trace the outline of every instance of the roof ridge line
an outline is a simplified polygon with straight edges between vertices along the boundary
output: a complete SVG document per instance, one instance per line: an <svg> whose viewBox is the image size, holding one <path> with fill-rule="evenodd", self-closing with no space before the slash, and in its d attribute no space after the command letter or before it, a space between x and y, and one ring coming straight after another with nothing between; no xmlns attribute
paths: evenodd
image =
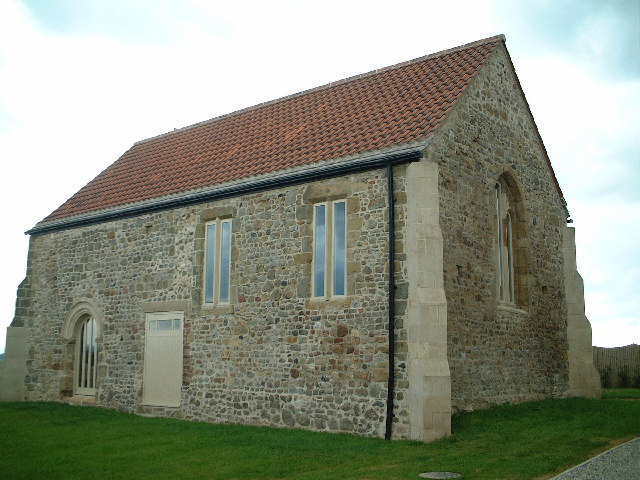
<svg viewBox="0 0 640 480"><path fill-rule="evenodd" d="M133 146L143 144L147 142L182 132L238 115L292 99L315 92L320 91L351 82L356 80L402 67L459 51L487 43L499 41L506 43L506 38L504 34L501 34L472 42L426 55L385 67L358 74L325 84L271 100L263 102L189 125L150 137L136 141Z"/></svg>

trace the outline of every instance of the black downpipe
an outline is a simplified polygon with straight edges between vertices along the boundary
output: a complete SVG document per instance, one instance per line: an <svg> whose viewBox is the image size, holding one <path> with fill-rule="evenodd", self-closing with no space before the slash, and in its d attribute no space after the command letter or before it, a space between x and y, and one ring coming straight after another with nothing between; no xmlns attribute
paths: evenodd
<svg viewBox="0 0 640 480"><path fill-rule="evenodd" d="M388 323L388 345L389 355L387 404L385 437L386 440L390 440L392 432L392 425L394 414L394 397L395 375L395 287L395 230L394 199L393 176L393 166L390 162L387 166L388 197L389 219L389 237L388 246L389 250L388 254L389 260L388 310L389 314Z"/></svg>

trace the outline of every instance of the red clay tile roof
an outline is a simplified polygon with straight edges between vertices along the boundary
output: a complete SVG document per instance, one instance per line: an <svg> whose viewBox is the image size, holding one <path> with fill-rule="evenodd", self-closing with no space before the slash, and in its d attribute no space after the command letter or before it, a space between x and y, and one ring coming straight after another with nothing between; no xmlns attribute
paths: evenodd
<svg viewBox="0 0 640 480"><path fill-rule="evenodd" d="M504 37L497 36L327 85L213 119L136 143L121 157L40 223L216 185L243 178L405 144L427 138L437 130L457 100L491 53L504 41Z"/></svg>

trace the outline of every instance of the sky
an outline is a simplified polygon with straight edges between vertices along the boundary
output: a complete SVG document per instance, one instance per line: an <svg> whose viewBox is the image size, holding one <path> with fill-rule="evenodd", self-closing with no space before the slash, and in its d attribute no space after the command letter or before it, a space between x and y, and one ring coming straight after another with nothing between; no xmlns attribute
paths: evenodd
<svg viewBox="0 0 640 480"><path fill-rule="evenodd" d="M0 159L3 169L0 198L3 209L0 291L0 352L4 351L6 326L13 320L16 290L25 275L29 237L25 233L125 152L136 141L323 84L499 34L506 35L508 49L562 189L576 229L578 267L585 281L586 313L592 324L594 346L616 347L640 342L640 19L640 0L451 0L447 2L398 0L285 1L143 0L0 0Z"/></svg>

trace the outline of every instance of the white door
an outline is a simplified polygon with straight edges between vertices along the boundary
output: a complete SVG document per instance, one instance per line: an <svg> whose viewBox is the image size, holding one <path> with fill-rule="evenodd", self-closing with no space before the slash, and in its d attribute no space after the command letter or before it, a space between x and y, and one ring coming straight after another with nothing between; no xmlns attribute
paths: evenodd
<svg viewBox="0 0 640 480"><path fill-rule="evenodd" d="M180 407L183 364L183 312L163 312L161 313L148 313L146 319L146 341L144 361L143 386L143 397L142 401L143 405L174 407Z"/></svg>

